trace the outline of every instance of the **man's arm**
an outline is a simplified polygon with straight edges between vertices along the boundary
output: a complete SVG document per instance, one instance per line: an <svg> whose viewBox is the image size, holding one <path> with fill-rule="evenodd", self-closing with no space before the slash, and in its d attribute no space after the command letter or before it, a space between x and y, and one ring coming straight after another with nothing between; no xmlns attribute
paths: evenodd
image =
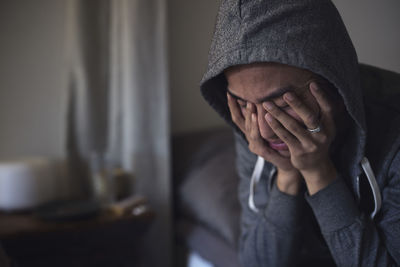
<svg viewBox="0 0 400 267"><path fill-rule="evenodd" d="M390 254L386 246L392 247L398 257L400 235L399 231L390 232L383 235L377 228L389 226L391 230L399 227L400 215L398 214L391 218L385 218L379 223L372 220L366 215L361 213L358 209L356 203L349 190L341 178L340 178L324 189L312 196L307 197L308 202L312 208L320 227L325 240L329 247L332 255L335 261L338 266L395 266L394 258ZM400 258L396 259L398 266L400 263ZM385 244L385 239L390 243L392 244Z"/></svg>

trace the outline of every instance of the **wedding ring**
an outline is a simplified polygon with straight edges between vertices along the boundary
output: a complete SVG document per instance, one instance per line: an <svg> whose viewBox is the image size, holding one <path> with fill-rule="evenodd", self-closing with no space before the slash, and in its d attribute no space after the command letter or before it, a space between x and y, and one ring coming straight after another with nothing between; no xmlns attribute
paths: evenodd
<svg viewBox="0 0 400 267"><path fill-rule="evenodd" d="M317 133L321 131L321 127L319 126L313 129L311 129L307 128L308 131L312 133Z"/></svg>

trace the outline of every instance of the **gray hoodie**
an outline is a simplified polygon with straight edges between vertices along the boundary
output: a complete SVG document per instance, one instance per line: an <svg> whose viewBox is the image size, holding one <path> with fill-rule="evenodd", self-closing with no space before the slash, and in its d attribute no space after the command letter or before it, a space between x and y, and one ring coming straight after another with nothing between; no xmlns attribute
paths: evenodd
<svg viewBox="0 0 400 267"><path fill-rule="evenodd" d="M385 266L400 265L400 111L397 104L400 98L392 91L398 89L384 82L389 81L400 86L399 75L367 66L360 67L355 50L337 10L330 0L223 0L220 6L210 52L208 68L201 82L201 90L206 101L236 130L237 166L240 179L239 197L242 209L239 255L243 266L285 266L302 265L327 266L334 263L339 266ZM352 125L345 141L337 146L333 160L339 175L337 180L314 195L290 196L280 192L273 183L275 167L250 152L244 136L231 120L226 97L226 81L223 71L230 66L255 62L278 62L309 70L324 77L334 85L343 98L348 113L352 119Z"/></svg>

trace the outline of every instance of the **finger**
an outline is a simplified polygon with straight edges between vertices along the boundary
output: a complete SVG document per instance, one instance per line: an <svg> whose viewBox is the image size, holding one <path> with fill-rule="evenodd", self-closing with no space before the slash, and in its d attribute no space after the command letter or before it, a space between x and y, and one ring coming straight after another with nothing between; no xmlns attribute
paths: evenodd
<svg viewBox="0 0 400 267"><path fill-rule="evenodd" d="M317 113L313 111L302 101L293 93L292 92L288 92L284 94L283 98L286 102L298 115L304 123L307 128L312 129L317 128L319 125L319 112Z"/></svg>
<svg viewBox="0 0 400 267"><path fill-rule="evenodd" d="M242 132L245 132L245 120L243 116L239 106L236 100L227 93L228 105L229 108L231 113L231 118L234 123L239 127Z"/></svg>
<svg viewBox="0 0 400 267"><path fill-rule="evenodd" d="M276 135L284 142L289 146L287 147L293 147L293 148L299 145L299 140L291 133L275 118L274 118L272 114L268 113L266 113L265 118L267 122Z"/></svg>
<svg viewBox="0 0 400 267"><path fill-rule="evenodd" d="M269 147L265 140L261 136L257 120L257 116L254 112L251 116L251 129L248 137L249 139L249 149L254 153L262 157L267 161L277 166L288 165L287 159L282 157L278 152Z"/></svg>
<svg viewBox="0 0 400 267"><path fill-rule="evenodd" d="M251 128L249 133L250 143L249 141L250 148L252 151L261 156L268 161L270 161L274 159L277 155L277 153L272 149L268 147L264 140L261 136L258 125L257 121L257 117L255 113L252 113L251 118Z"/></svg>
<svg viewBox="0 0 400 267"><path fill-rule="evenodd" d="M299 141L306 145L310 143L310 139L308 131L296 120L285 112L284 112L271 102L266 102L262 105L267 111L265 118L273 131L279 136L278 133L287 139L287 141L294 145ZM293 138L297 139L296 141L292 140ZM282 138L281 139L282 141L286 141Z"/></svg>
<svg viewBox="0 0 400 267"><path fill-rule="evenodd" d="M333 131L334 127L333 110L331 102L328 97L328 96L320 87L317 83L313 82L310 85L310 90L312 94L321 108L321 117L324 121L324 127L329 131Z"/></svg>
<svg viewBox="0 0 400 267"><path fill-rule="evenodd" d="M259 126L257 120L257 116L255 112L254 111L254 107L250 102L248 105L248 113L249 121L248 119L249 125L248 134L251 141L251 142L257 146L257 148L264 146L265 146L263 138L262 138L259 130Z"/></svg>
<svg viewBox="0 0 400 267"><path fill-rule="evenodd" d="M252 123L252 119L253 113L255 117L256 115L256 110L255 105L249 102L248 101L246 107L245 111L245 114L247 126L246 128L249 133L251 131Z"/></svg>
<svg viewBox="0 0 400 267"><path fill-rule="evenodd" d="M251 103L248 102L245 109L245 128L247 133L249 133L251 129L251 117L252 113L251 110Z"/></svg>
<svg viewBox="0 0 400 267"><path fill-rule="evenodd" d="M259 130L257 122L257 118L255 113L253 113L251 114L250 131L250 138L254 141L258 143L260 142L261 138L259 131Z"/></svg>
<svg viewBox="0 0 400 267"><path fill-rule="evenodd" d="M332 107L328 98L326 94L321 89L317 83L313 82L310 85L310 90L312 94L318 103L321 109L322 113L331 117Z"/></svg>

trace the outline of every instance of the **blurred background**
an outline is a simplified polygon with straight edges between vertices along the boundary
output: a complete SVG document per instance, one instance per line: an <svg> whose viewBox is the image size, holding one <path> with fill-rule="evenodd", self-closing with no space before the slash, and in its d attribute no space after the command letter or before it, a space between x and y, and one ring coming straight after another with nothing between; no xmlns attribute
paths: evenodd
<svg viewBox="0 0 400 267"><path fill-rule="evenodd" d="M63 156L64 150L63 141L65 137L64 124L65 96L65 76L64 72L66 42L66 0L50 0L24 1L0 0L1 57L0 66L1 73L0 86L0 120L2 128L0 135L1 148L0 156L4 158L16 155L37 154ZM223 123L205 103L200 96L199 83L207 64L207 55L219 1L209 0L198 1L190 0L171 0L166 2L167 21L169 89L171 122L170 127L172 133L184 132L219 125ZM335 0L334 2L341 13L358 53L361 62L400 72L400 37L398 33L400 4L395 0L386 0L377 2L372 0L356 1Z"/></svg>
<svg viewBox="0 0 400 267"><path fill-rule="evenodd" d="M174 221L173 216L171 165L173 161L170 141L172 137L223 126L223 122L200 96L199 83L207 64L207 56L219 2L215 0L115 0L103 1L49 0L0 0L0 160L7 171L10 164L4 162L20 162L21 158L44 158L52 161L63 162L72 158L72 164L89 163L91 152L109 152L118 166L136 177L132 192L146 195L156 214L155 229L148 239L153 253L159 254L152 266L171 266ZM400 2L396 0L334 0L351 36L361 62L400 73L400 15ZM71 170L56 175L69 177L60 178L53 190L59 190L65 198L75 195L76 191L85 194L78 176L85 176L85 171L70 178ZM132 87L136 88L133 93L128 89Z"/></svg>

